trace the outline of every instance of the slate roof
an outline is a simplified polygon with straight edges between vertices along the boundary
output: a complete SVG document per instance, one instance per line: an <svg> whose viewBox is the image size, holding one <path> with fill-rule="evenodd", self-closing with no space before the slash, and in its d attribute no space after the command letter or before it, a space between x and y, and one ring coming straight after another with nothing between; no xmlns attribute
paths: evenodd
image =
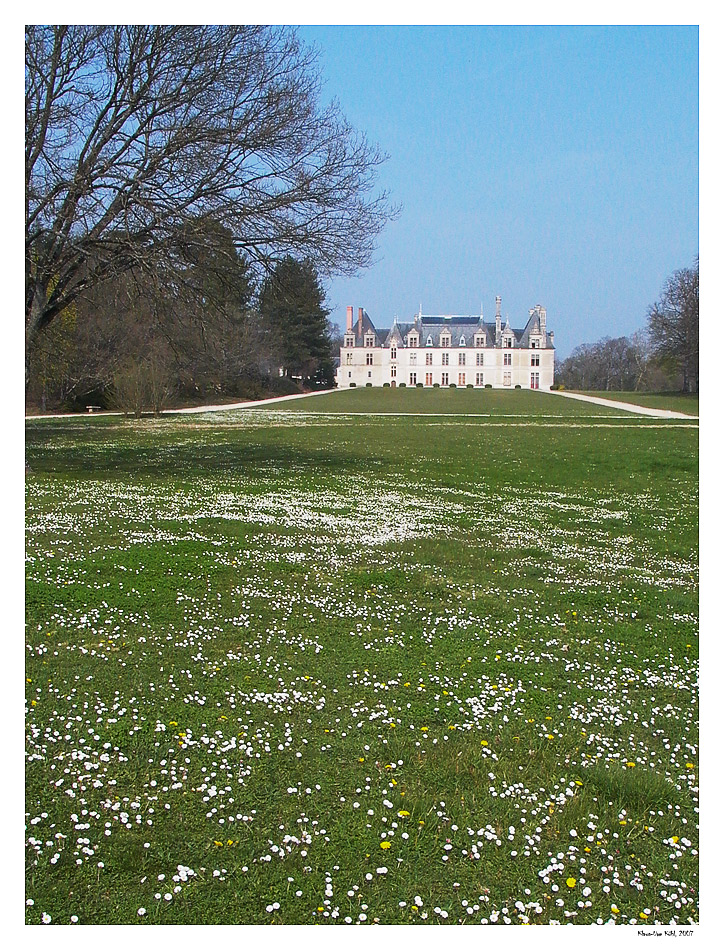
<svg viewBox="0 0 724 950"><path fill-rule="evenodd" d="M352 326L355 347L364 347L365 336L372 333L375 339L374 346L387 348L394 344L405 347L408 334L413 330L417 330L419 337L419 347L424 348L428 343L428 338L432 338L432 347L439 347L442 334L450 334L450 348L460 347L461 338L464 338L466 346L474 346L475 338L484 332L486 338L485 345L493 348L496 344L496 323L485 323L481 316L449 315L428 315L416 316L414 321L399 322L396 317L391 328L376 328L367 313L363 309L361 326L358 318ZM512 335L514 339L514 346L528 348L531 333L540 332L538 312L534 310L524 328L512 328L507 320L501 327L501 336ZM546 343L549 348L553 347L552 333L546 332Z"/></svg>

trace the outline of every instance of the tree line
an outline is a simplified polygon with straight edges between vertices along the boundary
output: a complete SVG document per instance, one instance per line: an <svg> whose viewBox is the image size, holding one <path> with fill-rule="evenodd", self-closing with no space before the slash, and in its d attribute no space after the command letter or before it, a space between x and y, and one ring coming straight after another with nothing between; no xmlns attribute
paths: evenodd
<svg viewBox="0 0 724 950"><path fill-rule="evenodd" d="M228 271L222 280L218 266L207 267L206 253L184 274L175 293L159 294L156 285L148 285L142 272L130 271L112 280L104 281L76 299L39 336L28 363L26 403L39 411L82 410L88 406L122 410L139 416L144 412L159 412L171 405L193 404L211 399L250 398L288 394L316 387L328 388L334 384L334 351L338 332L329 322L323 287L312 261L283 257L257 287L245 260L230 252L227 259Z"/></svg>
<svg viewBox="0 0 724 950"><path fill-rule="evenodd" d="M699 388L699 263L698 256L693 265L676 271L666 281L659 298L648 310L646 328L629 337L605 338L594 343L581 345L556 366L556 384L568 389L608 391L680 391L694 394Z"/></svg>
<svg viewBox="0 0 724 950"><path fill-rule="evenodd" d="M281 355L286 375L312 378L329 371L321 282L333 274L353 273L369 265L380 230L397 212L384 191L375 191L376 171L386 157L348 124L335 101L323 104L316 54L287 27L244 26L27 26L25 29L25 359L27 400L48 408L117 398L146 382L158 396L175 387L180 393L230 392L243 380L270 381ZM283 344L281 330L292 302L290 281L304 302Z"/></svg>

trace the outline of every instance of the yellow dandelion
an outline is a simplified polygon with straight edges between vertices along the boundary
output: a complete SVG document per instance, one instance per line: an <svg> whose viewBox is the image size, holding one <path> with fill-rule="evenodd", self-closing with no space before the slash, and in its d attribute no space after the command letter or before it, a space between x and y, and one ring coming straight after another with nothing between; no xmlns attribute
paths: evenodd
<svg viewBox="0 0 724 950"><path fill-rule="evenodd" d="M572 877L569 877L566 881L567 886L570 888L574 888L576 885L576 879Z"/></svg>
<svg viewBox="0 0 724 950"><path fill-rule="evenodd" d="M628 761L630 762L626 762L626 766L629 768L631 768L635 767L635 764L636 763Z"/></svg>
<svg viewBox="0 0 724 950"><path fill-rule="evenodd" d="M406 817L410 815L410 812L406 810L399 810L398 812L398 816L401 817Z"/></svg>
<svg viewBox="0 0 724 950"><path fill-rule="evenodd" d="M482 745L480 746L488 746L488 741L486 740L482 740L480 744Z"/></svg>
<svg viewBox="0 0 724 950"><path fill-rule="evenodd" d="M391 843L387 841L384 841L380 843L380 847L384 850L390 849L391 847Z"/></svg>

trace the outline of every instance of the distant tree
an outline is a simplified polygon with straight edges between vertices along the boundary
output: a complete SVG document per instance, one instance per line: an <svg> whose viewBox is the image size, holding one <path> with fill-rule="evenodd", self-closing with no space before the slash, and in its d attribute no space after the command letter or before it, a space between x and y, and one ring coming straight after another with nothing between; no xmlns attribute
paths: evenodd
<svg viewBox="0 0 724 950"><path fill-rule="evenodd" d="M272 261L288 253L311 257L320 273L351 273L369 264L377 235L393 213L385 193L371 195L377 165L385 158L348 125L336 104L321 107L315 54L286 27L244 26L70 26L26 26L25 58L25 306L26 362L39 334L86 291L132 270L148 273L163 286L171 286L203 246L219 249L219 233L209 223L223 225L256 274L267 272Z"/></svg>
<svg viewBox="0 0 724 950"><path fill-rule="evenodd" d="M313 263L309 260L299 261L287 256L277 264L262 286L259 298L260 317L270 337L270 349L278 354L279 364L286 376L298 376L308 381L331 385L334 374L332 360L330 329L328 318L329 311L325 306L325 295Z"/></svg>
<svg viewBox="0 0 724 950"><path fill-rule="evenodd" d="M692 268L685 268L677 271L666 281L659 300L648 309L648 329L654 355L661 365L674 367L681 373L683 390L687 392L698 392L699 384L699 263L698 256Z"/></svg>
<svg viewBox="0 0 724 950"><path fill-rule="evenodd" d="M564 387L570 389L604 391L625 391L634 390L640 377L640 365L643 358L640 343L634 338L622 337L618 338L605 338L593 344L583 344L576 348L569 357L559 364L557 378Z"/></svg>

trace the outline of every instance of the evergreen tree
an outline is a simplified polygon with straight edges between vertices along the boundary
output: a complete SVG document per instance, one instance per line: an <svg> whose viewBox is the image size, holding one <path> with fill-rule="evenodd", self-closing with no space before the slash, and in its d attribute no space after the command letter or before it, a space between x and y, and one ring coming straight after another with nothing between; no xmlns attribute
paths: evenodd
<svg viewBox="0 0 724 950"><path fill-rule="evenodd" d="M286 376L294 376L323 385L332 385L334 373L328 317L329 311L325 306L325 294L319 280L315 266L310 260L300 261L288 256L279 261L272 272L263 283L259 299L260 314L271 340L271 346L277 354Z"/></svg>

